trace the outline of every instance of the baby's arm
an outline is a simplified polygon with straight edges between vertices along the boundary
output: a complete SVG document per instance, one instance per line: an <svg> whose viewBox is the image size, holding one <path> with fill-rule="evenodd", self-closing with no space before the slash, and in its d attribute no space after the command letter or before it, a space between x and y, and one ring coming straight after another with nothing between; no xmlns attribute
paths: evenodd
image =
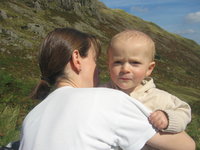
<svg viewBox="0 0 200 150"><path fill-rule="evenodd" d="M158 103L157 109L162 111L156 111L149 117L151 118L150 121L155 127L164 132L176 133L181 132L185 130L187 125L191 120L191 109L189 105L185 102L181 100L175 96L170 94L163 94L162 96L158 97L161 100L163 100L163 103ZM160 122L162 122L162 126L157 124L161 124L159 123L155 123L155 118L159 118L158 117L162 116Z"/></svg>
<svg viewBox="0 0 200 150"><path fill-rule="evenodd" d="M150 123L157 129L159 130L163 130L167 128L169 124L168 118L167 114L163 111L161 110L157 110L150 114L149 119Z"/></svg>
<svg viewBox="0 0 200 150"><path fill-rule="evenodd" d="M191 120L191 109L189 105L185 102L180 100L180 99L175 96L171 95L170 101L165 109L162 110L167 114L169 123L167 128L162 131L164 132L168 132L175 133L180 132L185 130L187 125Z"/></svg>

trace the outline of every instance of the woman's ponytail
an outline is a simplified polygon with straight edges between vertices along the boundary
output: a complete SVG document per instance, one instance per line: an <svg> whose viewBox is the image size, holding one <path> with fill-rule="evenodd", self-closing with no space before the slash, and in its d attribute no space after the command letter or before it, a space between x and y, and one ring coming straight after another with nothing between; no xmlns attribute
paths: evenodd
<svg viewBox="0 0 200 150"><path fill-rule="evenodd" d="M50 92L51 88L48 82L44 80L40 80L39 84L38 84L32 93L30 97L32 98L30 99L33 99L42 100L46 98Z"/></svg>

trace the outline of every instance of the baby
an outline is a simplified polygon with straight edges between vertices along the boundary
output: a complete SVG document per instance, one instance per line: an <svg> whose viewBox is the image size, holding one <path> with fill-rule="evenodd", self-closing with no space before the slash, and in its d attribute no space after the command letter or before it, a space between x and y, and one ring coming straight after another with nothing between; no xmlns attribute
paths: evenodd
<svg viewBox="0 0 200 150"><path fill-rule="evenodd" d="M164 132L177 133L185 130L187 125L191 120L191 108L187 103L182 101L178 98L165 91L158 89L155 85L153 80L150 76L155 66L154 55L155 57L155 45L153 41L149 36L142 32L134 30L126 30L120 33L119 33L112 38L109 45L107 53L108 55L108 62L109 70L111 81L103 85L110 88L118 89L137 99L138 100L151 110L154 111L150 114L149 119L150 123L158 130ZM147 147L142 149L152 149Z"/></svg>

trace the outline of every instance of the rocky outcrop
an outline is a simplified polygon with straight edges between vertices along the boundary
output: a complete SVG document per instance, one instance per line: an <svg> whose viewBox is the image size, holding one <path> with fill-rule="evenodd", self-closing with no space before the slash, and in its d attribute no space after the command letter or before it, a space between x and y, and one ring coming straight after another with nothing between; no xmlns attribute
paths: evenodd
<svg viewBox="0 0 200 150"><path fill-rule="evenodd" d="M83 10L85 7L88 11L89 8L90 12L92 9L93 11L97 9L100 4L102 8L102 6L105 7L106 7L105 5L97 0L37 0L33 1L29 0L19 0L17 1L22 1L26 3L29 6L33 7L37 9L41 9L41 7L46 8L54 7L54 8L58 7L62 8L66 10L76 10L78 9Z"/></svg>
<svg viewBox="0 0 200 150"><path fill-rule="evenodd" d="M0 10L0 18L5 19L9 18L7 17L7 13L3 10Z"/></svg>

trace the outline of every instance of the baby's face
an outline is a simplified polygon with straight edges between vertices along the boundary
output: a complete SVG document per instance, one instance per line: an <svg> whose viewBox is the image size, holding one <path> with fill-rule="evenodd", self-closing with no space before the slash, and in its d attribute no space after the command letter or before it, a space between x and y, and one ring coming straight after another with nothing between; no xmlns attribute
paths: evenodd
<svg viewBox="0 0 200 150"><path fill-rule="evenodd" d="M136 87L140 85L141 81L146 77L150 75L153 69L152 66L154 67L154 62L152 62L151 57L151 51L147 43L144 42L138 39L134 39L122 40L119 39L114 42L112 47L109 51L108 56L109 54L109 66L110 76L113 82L120 88L125 92L128 93L132 92Z"/></svg>

